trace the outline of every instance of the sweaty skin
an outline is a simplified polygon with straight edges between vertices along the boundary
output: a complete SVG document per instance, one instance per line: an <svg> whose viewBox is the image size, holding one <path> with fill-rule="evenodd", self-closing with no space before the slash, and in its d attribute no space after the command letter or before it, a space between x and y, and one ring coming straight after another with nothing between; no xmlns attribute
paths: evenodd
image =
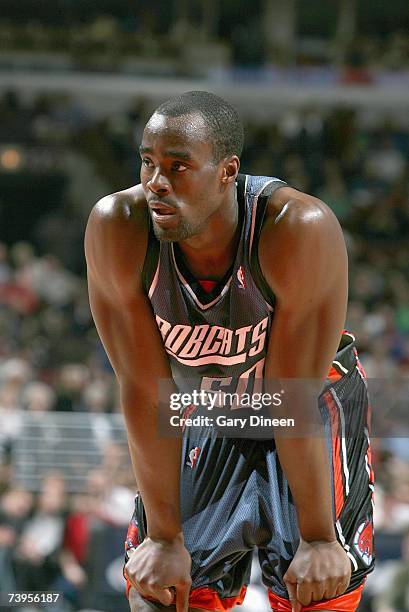
<svg viewBox="0 0 409 612"><path fill-rule="evenodd" d="M153 596L165 605L172 603L175 587L177 612L187 612L190 584L190 556L184 547L179 504L180 440L156 438L157 382L162 378L171 378L170 368L149 301L142 288L141 275L147 244L149 213L158 239L177 241L190 271L199 278L209 278L209 267L215 280L222 278L232 264L237 244L238 213L234 187L240 161L234 155L215 164L201 115L192 114L176 118L154 115L146 127L141 148L142 165L141 184L102 199L93 209L87 227L85 244L91 308L97 328L118 380L135 476L144 501L147 518L148 538L132 554L125 570L133 586L140 594ZM346 314L347 294L347 257L341 230L333 213L319 200L288 187L281 187L271 197L259 244L259 259L263 275L277 298L265 366L266 379L313 378L324 380L337 349ZM276 442L279 459L289 482L297 510L301 537L300 546L284 577L293 608L342 594L349 584L351 569L349 559L336 539L333 522L329 460L323 437L310 438L278 438ZM132 587L130 600L132 612L152 609L139 601ZM167 221L154 215L171 214Z"/></svg>

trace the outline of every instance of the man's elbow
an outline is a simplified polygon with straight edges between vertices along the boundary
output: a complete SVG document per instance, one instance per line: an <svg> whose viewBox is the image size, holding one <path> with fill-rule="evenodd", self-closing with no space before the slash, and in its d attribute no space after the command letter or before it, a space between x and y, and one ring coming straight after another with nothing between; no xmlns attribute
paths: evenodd
<svg viewBox="0 0 409 612"><path fill-rule="evenodd" d="M130 376L126 374L116 376L119 384L121 406L125 414L130 410L135 410L135 406L142 409L150 407L149 409L155 408L159 405L157 386L147 381L141 380L142 377L136 375Z"/></svg>

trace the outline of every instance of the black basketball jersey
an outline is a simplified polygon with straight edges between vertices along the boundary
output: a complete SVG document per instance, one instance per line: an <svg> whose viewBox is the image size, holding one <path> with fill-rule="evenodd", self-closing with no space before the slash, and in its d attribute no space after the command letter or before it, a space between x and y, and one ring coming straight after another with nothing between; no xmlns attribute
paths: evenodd
<svg viewBox="0 0 409 612"><path fill-rule="evenodd" d="M252 392L255 379L262 380L268 340L274 308L274 297L262 276L258 261L258 241L269 196L273 191L287 184L276 178L239 175L237 183L237 194L241 223L241 233L234 262L225 278L209 293L205 292L183 264L176 243L158 242L151 231L148 250L144 268L144 282L171 366L173 378L180 391L189 393L193 389L209 391L239 392L243 393Z"/></svg>
<svg viewBox="0 0 409 612"><path fill-rule="evenodd" d="M218 429L217 420L214 427L205 423L186 427L183 434L180 489L181 513L185 545L192 558L190 606L205 609L211 599L214 609L229 609L243 598L249 579L254 546L257 546L264 583L269 587L270 604L273 609L290 610L284 577L299 545L300 537L296 507L276 449L273 427L252 436L248 426L241 436L237 427ZM144 282L169 359L173 377L181 392L191 393L198 390L243 394L261 390L269 335L274 311L274 298L261 273L257 255L258 243L269 195L285 183L277 179L265 177L239 176L237 185L241 233L234 262L226 277L207 295L184 265L176 243L159 243L151 231L144 271ZM352 577L346 593L335 600L340 610L356 610L366 575L373 569L372 506L373 482L368 433L368 401L366 380L350 333L344 332L327 384L318 399L317 407L324 424L324 438L328 447L336 534L352 563ZM147 530L142 500L138 496L126 543L126 550L135 549L143 540ZM189 416L200 412L200 405L182 414ZM236 407L222 403L228 409Z"/></svg>

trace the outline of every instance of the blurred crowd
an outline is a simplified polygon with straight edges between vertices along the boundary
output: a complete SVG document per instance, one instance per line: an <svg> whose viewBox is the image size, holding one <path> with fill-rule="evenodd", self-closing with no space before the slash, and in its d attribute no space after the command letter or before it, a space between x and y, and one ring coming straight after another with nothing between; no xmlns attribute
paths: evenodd
<svg viewBox="0 0 409 612"><path fill-rule="evenodd" d="M124 539L133 504L133 497L129 466L124 467L122 454L113 444L107 447L100 467L90 471L81 491L68 495L65 484L64 474L54 470L44 477L40 490L35 493L16 484L9 484L0 497L0 593L27 592L44 592L59 593L59 598L55 603L46 605L46 609L56 612L67 612L84 608L109 612L126 612L128 607L124 594L124 584L122 575ZM21 607L24 611L33 610L33 605ZM2 606L6 602L2 596Z"/></svg>
<svg viewBox="0 0 409 612"><path fill-rule="evenodd" d="M93 325L87 298L82 242L86 218L93 203L101 196L138 181L137 148L145 122L154 105L148 98L136 99L126 112L108 117L94 117L73 98L59 95L25 99L10 91L0 101L2 121L0 128L0 215L4 229L0 253L0 590L56 590L65 592L67 611L90 607L108 612L121 610L120 558L135 485L126 453L111 434L111 417L119 412L117 392L109 363ZM300 111L281 109L274 120L247 119L242 171L253 174L278 176L297 188L319 196L334 210L343 227L350 257L350 294L347 328L355 333L363 365L370 378L401 381L409 376L409 121L393 114L334 109L323 111L311 108ZM370 579L363 610L409 610L409 445L406 437L374 440L374 458L377 475L376 514L378 564L376 579ZM101 457L99 465L91 467L76 491L67 486L65 471L46 471L39 487L18 484L13 456L25 417L44 419L56 413L91 414L89 433ZM102 599L98 599L97 584L107 584ZM409 437L409 428L398 433ZM110 555L102 563L104 549Z"/></svg>
<svg viewBox="0 0 409 612"><path fill-rule="evenodd" d="M189 2L156 0L150 3L136 3L130 7L128 0L106 1L98 4L76 0L53 2L45 0L40 5L32 0L21 0L18 4L5 0L0 21L0 38L4 52L3 66L10 62L10 53L18 51L21 56L15 65L24 65L24 57L38 68L44 65L69 69L85 69L136 72L160 76L167 74L179 75L196 74L206 68L244 66L262 66L271 63L270 42L265 25L277 6L273 0L254 0L250 11L246 0L225 0L222 4L216 0ZM374 6L359 0L349 3L350 9L347 21L340 16L339 3L332 3L322 12L320 3L314 0L306 10L301 3L290 3L287 10L280 7L279 18L284 27L292 23L288 38L297 37L297 45L289 45L284 55L275 49L274 59L279 63L303 66L329 66L339 63L338 45L347 36L347 52L343 52L341 64L358 70L355 74L361 82L371 82L371 71L408 69L409 43L404 2L396 0L386 6L379 2ZM368 68L370 72L358 73L360 68ZM29 58L29 53L36 54L34 60ZM200 55L195 62L192 53Z"/></svg>

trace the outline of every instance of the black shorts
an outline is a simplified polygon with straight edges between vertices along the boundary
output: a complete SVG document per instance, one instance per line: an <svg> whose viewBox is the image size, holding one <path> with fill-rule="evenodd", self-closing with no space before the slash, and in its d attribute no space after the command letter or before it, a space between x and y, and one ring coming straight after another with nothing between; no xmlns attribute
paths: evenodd
<svg viewBox="0 0 409 612"><path fill-rule="evenodd" d="M257 548L264 583L267 587L271 608L292 611L283 577L298 547L299 533L296 512L287 480L279 462L274 440L257 440L222 438L209 435L208 430L187 428L184 438L181 486L181 505L185 544L192 557L192 577L191 606L211 610L229 610L242 601L249 581L253 550ZM346 593L328 603L313 604L307 609L334 609L351 612L357 608L365 579L374 566L373 543L373 478L368 430L369 410L366 381L352 338L346 337L346 346L337 353L327 384L319 399L319 407L324 421L332 472L334 522L338 539L351 561L352 577ZM141 498L137 496L126 542L126 550L136 547L145 537L145 517Z"/></svg>

